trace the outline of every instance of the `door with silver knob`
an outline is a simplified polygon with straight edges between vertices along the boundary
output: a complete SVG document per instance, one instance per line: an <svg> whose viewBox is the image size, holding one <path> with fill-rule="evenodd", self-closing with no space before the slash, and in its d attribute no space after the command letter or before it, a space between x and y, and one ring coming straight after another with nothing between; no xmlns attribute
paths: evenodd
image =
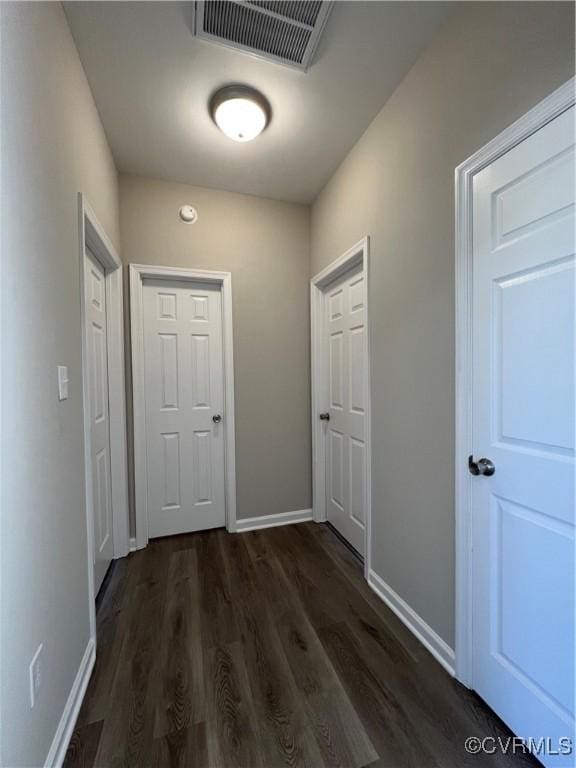
<svg viewBox="0 0 576 768"><path fill-rule="evenodd" d="M574 737L575 663L575 491L574 487L575 365L575 246L574 111L573 107L475 175L473 182L472 346L473 352L473 445L469 463L472 504L473 686L518 736L537 742L545 737L557 749L561 737ZM574 755L537 754L548 768L573 765Z"/></svg>
<svg viewBox="0 0 576 768"><path fill-rule="evenodd" d="M364 555L365 541L365 508L364 487L366 454L365 437L366 430L365 415L365 366L366 320L365 281L361 266L353 268L326 288L324 327L324 354L327 385L325 395L327 410L318 415L325 425L326 455L326 508L328 520L360 554Z"/></svg>
<svg viewBox="0 0 576 768"><path fill-rule="evenodd" d="M107 314L106 281L104 268L90 252L85 252L85 316L86 360L89 386L88 409L90 421L90 457L92 473L92 518L94 537L94 589L98 592L114 556L112 508L109 393L107 325L108 321Z"/></svg>
<svg viewBox="0 0 576 768"><path fill-rule="evenodd" d="M186 281L147 280L143 283L145 351L146 426L148 469L148 503L149 537L155 537L225 526L224 465L224 431L219 425L222 420L224 384L223 373L221 292L219 287Z"/></svg>

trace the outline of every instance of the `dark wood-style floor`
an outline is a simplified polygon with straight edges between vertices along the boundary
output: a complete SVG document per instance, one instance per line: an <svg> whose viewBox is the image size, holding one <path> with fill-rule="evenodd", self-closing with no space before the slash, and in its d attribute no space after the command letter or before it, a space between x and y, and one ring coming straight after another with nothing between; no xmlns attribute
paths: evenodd
<svg viewBox="0 0 576 768"><path fill-rule="evenodd" d="M201 768L360 767L416 768L538 765L533 759L498 755L467 755L463 746L467 736L509 736L507 729L478 698L453 680L366 585L357 560L326 526L309 523L234 535L219 530L158 540L115 564L98 608L98 650L96 664L66 759L66 768L77 766L108 768L114 766Z"/></svg>

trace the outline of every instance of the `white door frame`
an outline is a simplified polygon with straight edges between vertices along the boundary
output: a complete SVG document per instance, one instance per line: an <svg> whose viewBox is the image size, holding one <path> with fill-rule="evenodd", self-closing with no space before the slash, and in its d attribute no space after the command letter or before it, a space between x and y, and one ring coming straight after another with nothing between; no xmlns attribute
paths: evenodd
<svg viewBox="0 0 576 768"><path fill-rule="evenodd" d="M93 492L92 481L92 460L90 444L90 405L85 300L85 255L87 248L101 265L105 274L105 282L107 313L107 359L109 390L111 484L114 558L127 556L129 549L129 527L125 404L122 263L115 249L84 195L78 194L80 299L82 339L82 368L86 502L88 554L88 574L90 605L91 634L95 638L94 550Z"/></svg>
<svg viewBox="0 0 576 768"><path fill-rule="evenodd" d="M230 272L226 272L131 264L129 268L130 280L131 327L134 439L134 461L136 544L137 549L147 546L148 538L146 439L146 414L144 368L144 333L143 280L148 279L190 281L220 286L222 298L222 316L224 395L225 407L223 425L224 430L226 527L229 532L236 532L235 420L234 407L233 326L232 311L232 280Z"/></svg>
<svg viewBox="0 0 576 768"><path fill-rule="evenodd" d="M473 636L472 620L473 612L471 496L472 492L472 477L468 470L468 457L472 452L473 439L472 422L473 405L472 398L473 369L472 336L473 257L472 224L473 202L472 188L474 176L487 166L575 104L576 78L572 78L456 168L455 175L456 202L455 257L456 320L455 443L455 543L456 547L455 672L458 680L466 686L472 686Z"/></svg>
<svg viewBox="0 0 576 768"><path fill-rule="evenodd" d="M366 455L364 485L364 494L366 509L364 571L366 579L370 570L371 515L371 402L369 332L369 271L368 267L369 249L369 239L367 235L340 257L312 278L310 287L311 317L311 373L313 484L313 518L315 522L325 522L327 518L326 511L326 441L318 415L327 405L322 399L326 389L326 373L322 364L322 336L325 305L325 290L328 285L355 266L361 265L361 273L365 280L366 314L366 331L364 348L366 420L365 427Z"/></svg>

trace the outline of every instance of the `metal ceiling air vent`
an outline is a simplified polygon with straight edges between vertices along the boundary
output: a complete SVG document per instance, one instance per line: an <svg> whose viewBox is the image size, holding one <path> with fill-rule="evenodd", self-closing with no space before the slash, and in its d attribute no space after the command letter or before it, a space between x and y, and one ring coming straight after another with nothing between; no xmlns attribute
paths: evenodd
<svg viewBox="0 0 576 768"><path fill-rule="evenodd" d="M270 61L287 65L306 71L310 64L334 0L198 0L195 4L195 33L197 37L216 42Z"/></svg>

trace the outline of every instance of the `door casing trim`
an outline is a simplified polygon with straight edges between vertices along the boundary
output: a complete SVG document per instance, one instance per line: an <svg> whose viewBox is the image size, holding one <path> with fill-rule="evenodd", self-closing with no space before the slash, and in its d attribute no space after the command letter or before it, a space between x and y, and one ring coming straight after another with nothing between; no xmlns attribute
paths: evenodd
<svg viewBox="0 0 576 768"><path fill-rule="evenodd" d="M114 558L127 556L129 549L129 524L125 394L125 379L122 263L119 256L84 195L79 192L78 199L80 301L82 348L82 378L86 508L89 600L91 637L96 641L95 592L93 562L94 554L92 463L90 439L89 396L85 300L85 254L87 247L104 269L107 310L107 352L109 399L111 482Z"/></svg>
<svg viewBox="0 0 576 768"><path fill-rule="evenodd" d="M224 382L224 416L225 484L226 527L229 532L237 532L236 515L235 427L234 402L233 327L232 308L232 277L230 272L129 264L131 329L134 461L136 548L140 549L148 545L148 518L146 476L146 419L144 374L143 281L148 278L197 282L220 286L222 301L223 364Z"/></svg>
<svg viewBox="0 0 576 768"><path fill-rule="evenodd" d="M473 410L472 387L473 381L472 356L472 298L473 294L472 277L473 244L472 235L473 194L472 187L474 176L487 166L574 105L576 78L572 78L560 87L457 167L455 171L455 357L455 630L455 671L457 679L470 688L473 684L473 606L471 496L472 486L467 461L473 446L472 416Z"/></svg>
<svg viewBox="0 0 576 768"><path fill-rule="evenodd" d="M371 442L371 401L369 301L369 239L367 235L341 256L312 278L310 284L311 328L311 425L312 435L313 521L318 522L326 522L326 441L318 415L324 406L322 400L325 391L326 379L322 364L321 354L323 319L325 304L325 290L328 285L355 266L360 265L365 282L366 310L366 331L364 349L365 372L366 432L366 456L364 482L364 495L366 507L364 573L366 580L370 571L371 551L371 465L372 461Z"/></svg>

